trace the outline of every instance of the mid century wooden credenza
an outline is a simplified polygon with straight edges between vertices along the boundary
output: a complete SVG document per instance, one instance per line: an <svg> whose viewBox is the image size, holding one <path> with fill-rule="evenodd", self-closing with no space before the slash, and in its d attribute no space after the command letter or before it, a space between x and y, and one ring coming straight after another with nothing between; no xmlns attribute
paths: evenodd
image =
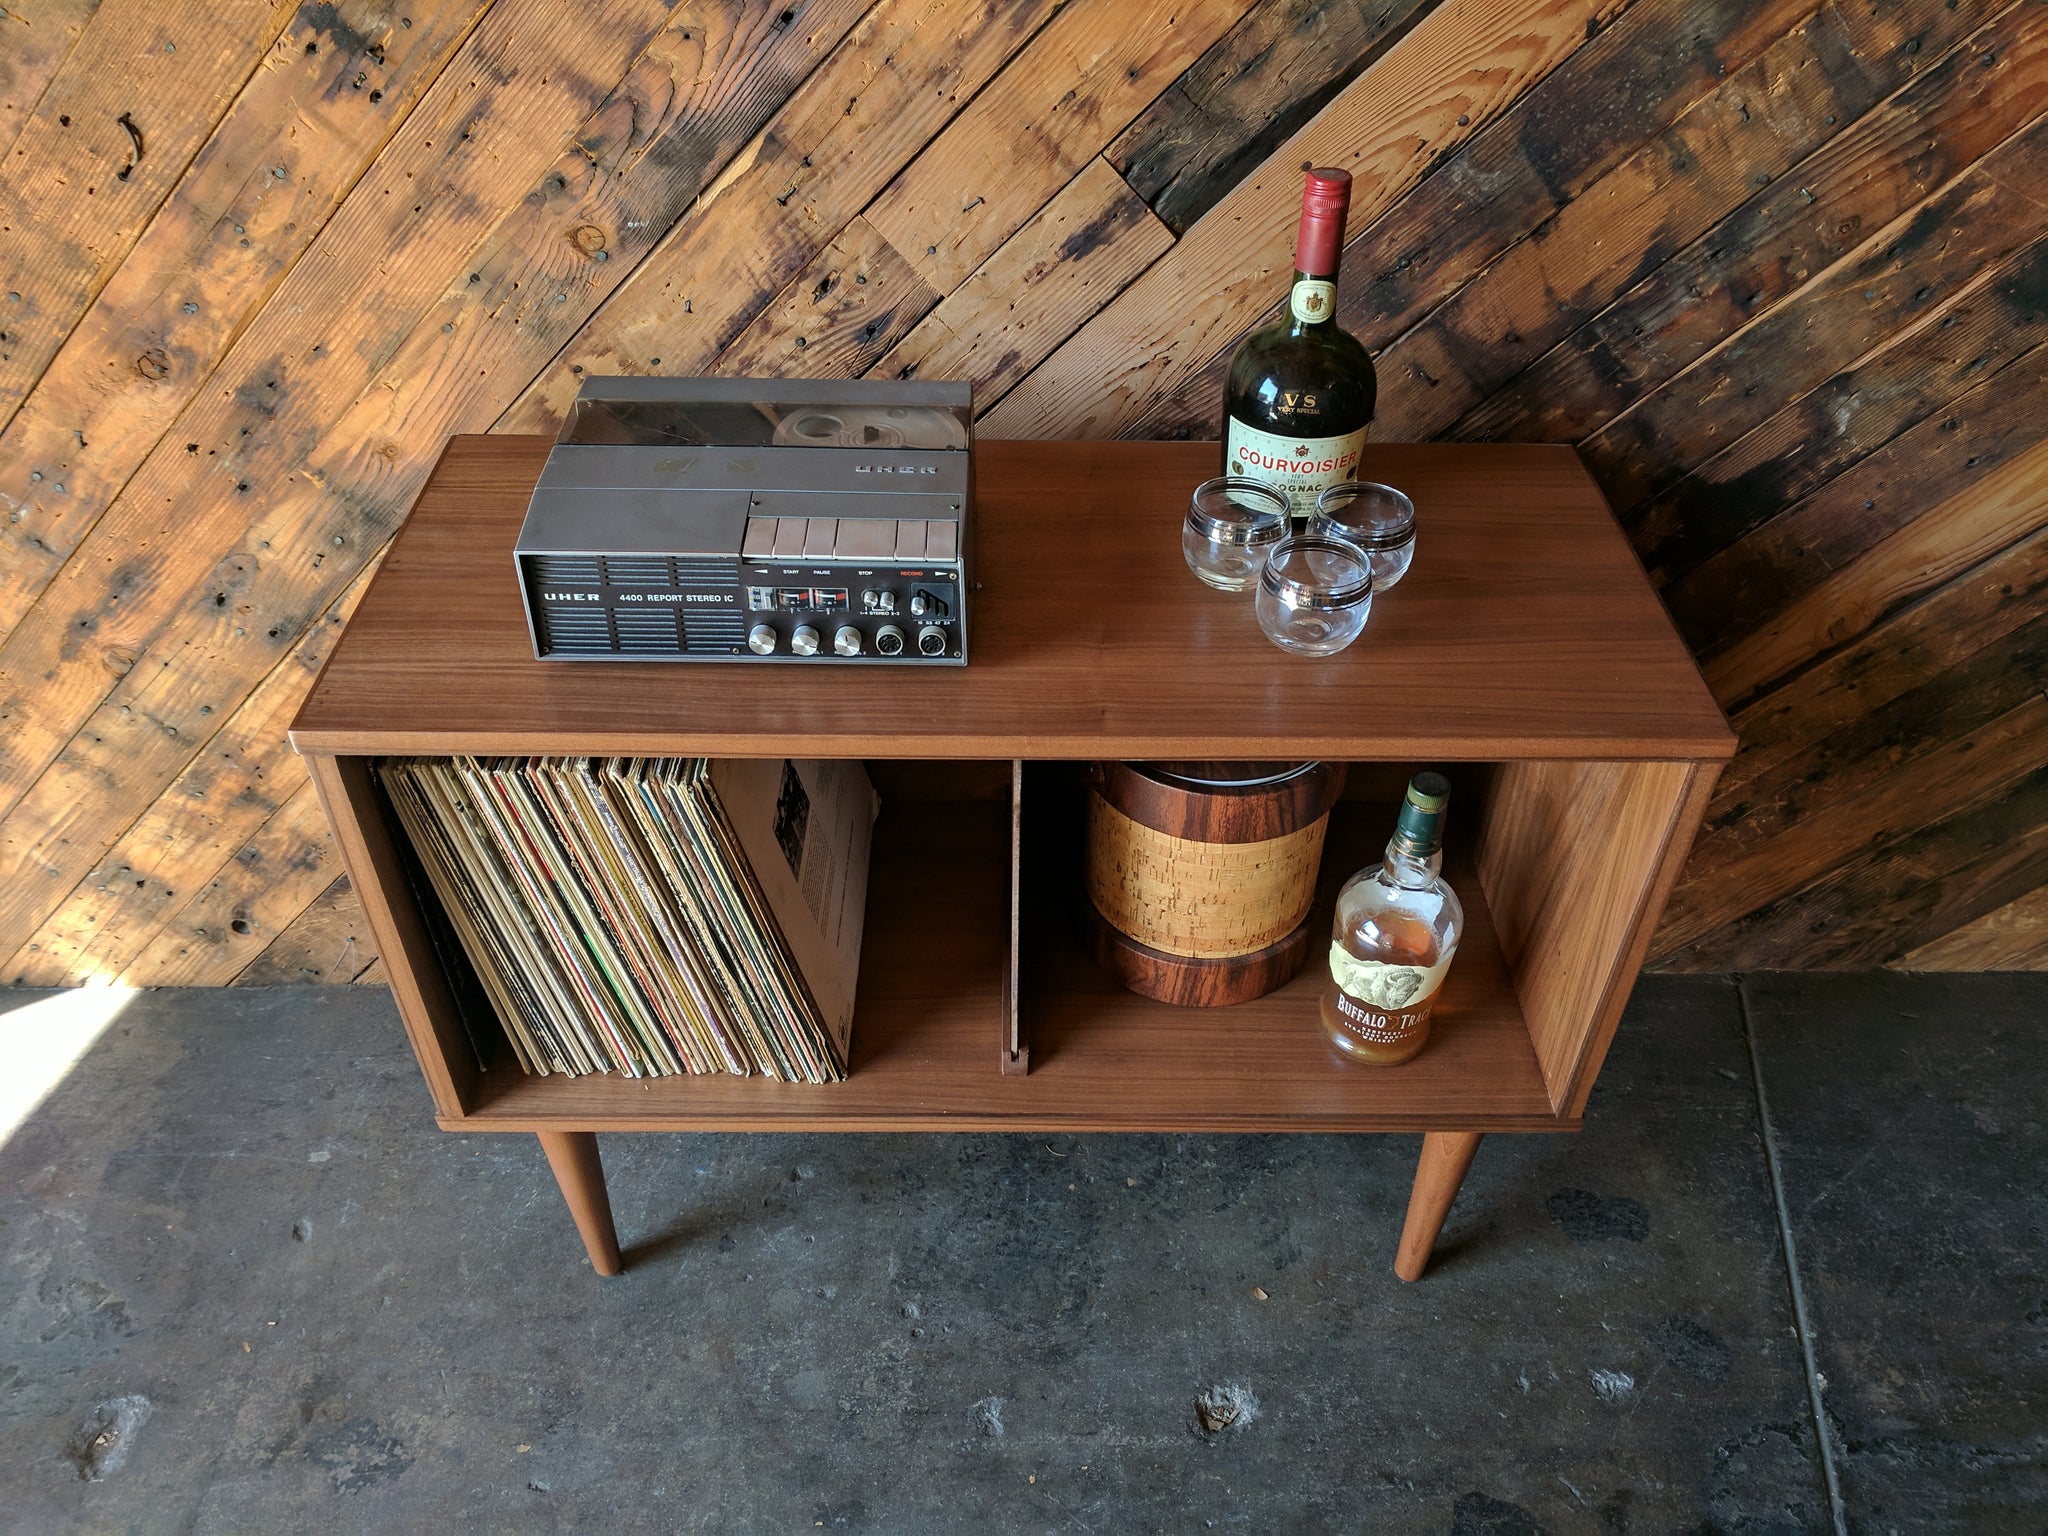
<svg viewBox="0 0 2048 1536"><path fill-rule="evenodd" d="M1414 569L1377 603L1362 641L1332 659L1291 658L1262 638L1248 599L1203 588L1183 565L1177 537L1189 490L1215 469L1213 443L984 442L978 446L978 587L969 667L959 670L534 661L510 554L547 439L473 436L453 439L295 722L291 739L308 761L387 965L400 1012L443 1128L537 1134L599 1272L621 1267L594 1133L661 1130L1398 1131L1426 1133L1395 1269L1416 1279L1485 1132L1576 1130L1655 925L1734 738L1595 486L1568 447L1392 444L1368 449L1363 473L1409 490L1420 512ZM861 757L882 790L849 1080L821 1087L722 1077L525 1076L488 1012L464 1019L459 957L434 943L433 893L411 877L371 764L385 755L509 753ZM1351 799L1333 816L1314 931L1325 931L1336 885L1381 851L1406 774L1433 765L1455 782L1445 866L1470 918L1426 1051L1397 1069L1365 1069L1336 1060L1314 1025L1321 961L1268 997L1227 1009L1177 1009L1123 992L1087 959L1076 864L1081 828L1073 768L1094 760L1339 759L1353 764Z"/></svg>

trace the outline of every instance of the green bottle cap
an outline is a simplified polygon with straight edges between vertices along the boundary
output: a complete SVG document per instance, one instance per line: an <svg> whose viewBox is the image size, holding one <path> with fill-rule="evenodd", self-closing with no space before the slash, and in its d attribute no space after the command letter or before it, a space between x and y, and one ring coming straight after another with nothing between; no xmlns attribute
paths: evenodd
<svg viewBox="0 0 2048 1536"><path fill-rule="evenodd" d="M1443 817L1447 806L1451 785L1443 775L1433 772L1421 772L1411 779L1397 824L1397 837L1415 853L1425 855L1441 846Z"/></svg>
<svg viewBox="0 0 2048 1536"><path fill-rule="evenodd" d="M1446 777L1438 773L1426 771L1416 775L1411 779L1407 792L1407 802L1425 811L1441 813L1447 805L1451 787Z"/></svg>

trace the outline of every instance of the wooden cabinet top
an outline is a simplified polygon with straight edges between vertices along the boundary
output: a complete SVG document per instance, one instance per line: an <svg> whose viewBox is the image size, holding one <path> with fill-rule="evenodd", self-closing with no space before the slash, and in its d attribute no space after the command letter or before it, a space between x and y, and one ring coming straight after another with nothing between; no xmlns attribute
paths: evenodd
<svg viewBox="0 0 2048 1536"><path fill-rule="evenodd" d="M1217 470L1214 443L992 441L977 444L977 585L966 668L534 660L511 551L550 440L519 435L453 438L292 727L294 744L317 752L784 755L935 758L1727 759L1736 741L1592 480L1567 446L1442 444L1369 446L1362 473L1407 490L1419 510L1415 564L1401 584L1376 600L1364 637L1337 657L1310 660L1281 653L1259 631L1250 594L1218 594L1197 582L1180 556L1179 529L1193 485Z"/></svg>

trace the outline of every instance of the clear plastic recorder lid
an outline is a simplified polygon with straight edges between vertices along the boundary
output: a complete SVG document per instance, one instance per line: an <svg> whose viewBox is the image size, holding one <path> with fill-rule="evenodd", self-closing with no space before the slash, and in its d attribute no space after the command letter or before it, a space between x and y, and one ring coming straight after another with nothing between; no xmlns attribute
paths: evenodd
<svg viewBox="0 0 2048 1536"><path fill-rule="evenodd" d="M557 444L668 447L788 447L967 451L972 443L972 393L965 383L694 378L603 378L586 380L558 435Z"/></svg>

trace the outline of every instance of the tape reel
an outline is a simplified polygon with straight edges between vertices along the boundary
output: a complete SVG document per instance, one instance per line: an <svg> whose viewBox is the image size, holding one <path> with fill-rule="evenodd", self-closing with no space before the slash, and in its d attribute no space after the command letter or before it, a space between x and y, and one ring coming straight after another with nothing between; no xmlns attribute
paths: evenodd
<svg viewBox="0 0 2048 1536"><path fill-rule="evenodd" d="M949 412L920 407L798 406L775 425L774 446L805 447L932 450L964 450L969 446L966 426Z"/></svg>

